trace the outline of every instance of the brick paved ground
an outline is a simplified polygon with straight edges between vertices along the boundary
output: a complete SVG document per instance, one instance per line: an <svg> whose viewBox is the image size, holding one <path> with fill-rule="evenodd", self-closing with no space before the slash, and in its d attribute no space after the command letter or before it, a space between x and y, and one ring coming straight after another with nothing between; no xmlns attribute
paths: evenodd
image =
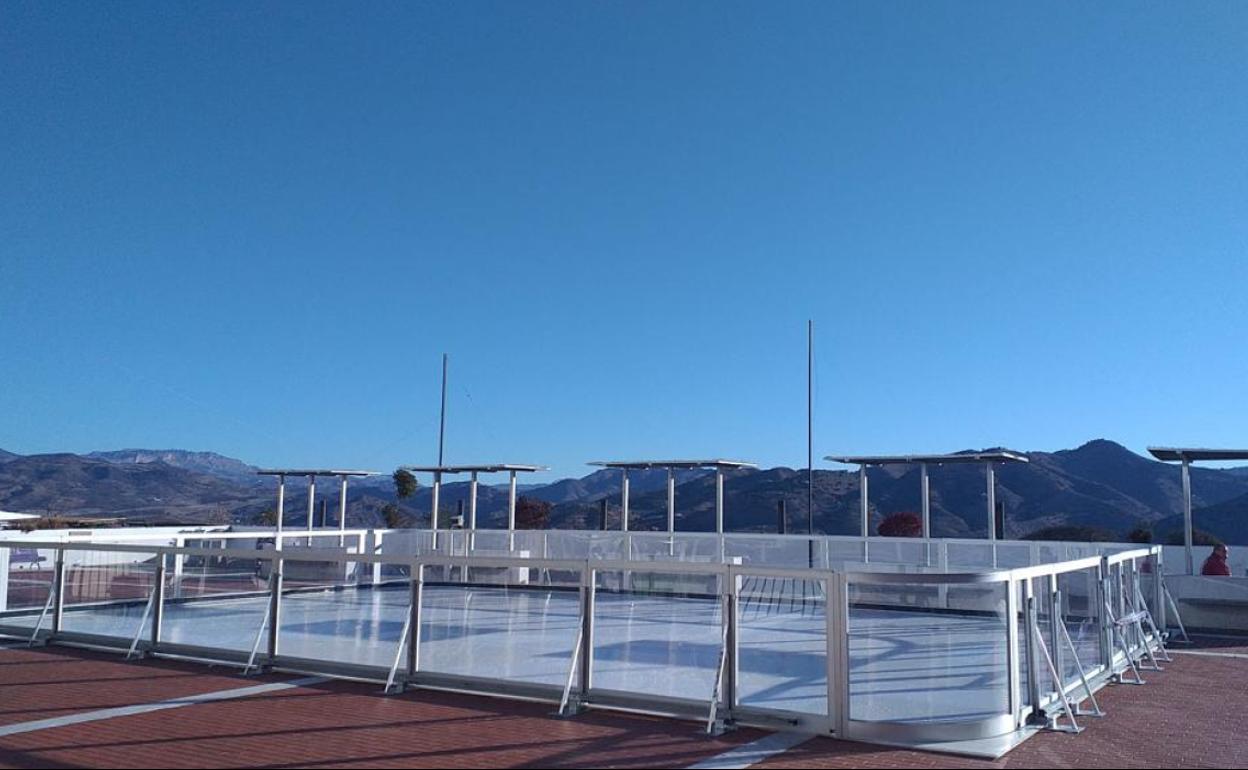
<svg viewBox="0 0 1248 770"><path fill-rule="evenodd" d="M995 763L883 748L827 739L815 739L761 765L767 768L909 767L1026 768L1145 767L1248 767L1248 742L1239 735L1248 716L1248 659L1181 655L1162 672L1145 672L1147 686L1115 685L1104 689L1097 695L1107 717L1082 720L1087 729L1079 735L1045 732L1038 734Z"/></svg>
<svg viewBox="0 0 1248 770"><path fill-rule="evenodd" d="M594 711L570 720L551 718L552 706L429 692L386 698L375 684L335 681L229 700L0 737L0 768L100 767L683 767L764 735L747 729L719 739L707 739L693 723ZM1163 673L1152 673L1147 687L1110 686L1100 694L1109 717L1086 721L1090 729L1078 736L1043 732L996 763L821 739L812 740L764 763L763 767L1199 767L1248 765L1248 749L1237 735L1248 708L1248 659L1183 655ZM119 655L51 648L0 650L0 725L246 686L282 678L242 679L227 669L174 661L123 662Z"/></svg>

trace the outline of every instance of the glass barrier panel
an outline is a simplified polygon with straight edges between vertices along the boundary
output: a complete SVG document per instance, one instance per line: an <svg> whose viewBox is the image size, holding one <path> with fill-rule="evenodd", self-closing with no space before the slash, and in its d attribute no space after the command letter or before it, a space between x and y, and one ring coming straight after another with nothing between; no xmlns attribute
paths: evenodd
<svg viewBox="0 0 1248 770"><path fill-rule="evenodd" d="M827 557L829 568L836 570L843 570L847 567L864 563L866 559L866 541L859 538L831 538L826 538Z"/></svg>
<svg viewBox="0 0 1248 770"><path fill-rule="evenodd" d="M772 536L734 537L730 535L726 537L725 551L728 558L739 558L741 563L769 567L794 569L799 568L809 568L821 565L824 550L816 548L816 539L798 535Z"/></svg>
<svg viewBox="0 0 1248 770"><path fill-rule="evenodd" d="M1061 617L1076 652L1074 657L1064 645L1061 650L1062 674L1067 687L1079 683L1079 672L1075 658L1089 677L1102 667L1101 625L1100 620L1104 610L1099 606L1098 569L1093 569L1062 573L1057 576L1057 584L1061 599Z"/></svg>
<svg viewBox="0 0 1248 770"><path fill-rule="evenodd" d="M576 586L540 584L540 570L528 567L470 567L464 572L434 565L425 568L420 660L422 670L445 674L564 686L580 624L580 593Z"/></svg>
<svg viewBox="0 0 1248 770"><path fill-rule="evenodd" d="M33 629L47 603L54 579L55 551L14 545L0 550L0 565L4 570L0 577L3 584L0 588L0 626L21 629ZM44 628L51 627L50 613L44 620Z"/></svg>
<svg viewBox="0 0 1248 770"><path fill-rule="evenodd" d="M338 556L343 561L284 561L279 650L282 656L388 669L394 662L404 626L409 616L411 600L411 573L408 564L354 562L345 553ZM320 549L315 549L303 549L304 554Z"/></svg>
<svg viewBox="0 0 1248 770"><path fill-rule="evenodd" d="M719 574L678 574L658 572L597 572L594 615L593 687L709 702L713 691L723 645L721 585Z"/></svg>
<svg viewBox="0 0 1248 770"><path fill-rule="evenodd" d="M168 577L162 627L162 642L236 651L250 651L267 615L270 598L269 582L273 570L270 557L275 553L271 543L259 542L255 557L238 557L215 554L206 548L204 555L168 556Z"/></svg>
<svg viewBox="0 0 1248 770"><path fill-rule="evenodd" d="M740 579L738 594L738 702L744 706L824 715L828 714L827 691L828 651L826 581L742 575Z"/></svg>
<svg viewBox="0 0 1248 770"><path fill-rule="evenodd" d="M1032 566L1033 562L1033 547L1029 544L1007 543L999 542L996 546L996 567L1002 569L1011 569Z"/></svg>
<svg viewBox="0 0 1248 770"><path fill-rule="evenodd" d="M149 599L152 594L159 557L155 554L107 551L67 550L65 554L65 587L61 628L65 631L130 640L138 633L147 613Z"/></svg>
<svg viewBox="0 0 1248 770"><path fill-rule="evenodd" d="M987 541L982 542L947 542L947 550L948 570L979 570L992 569L994 565L994 556L992 544Z"/></svg>
<svg viewBox="0 0 1248 770"><path fill-rule="evenodd" d="M850 718L855 720L912 722L980 720L1009 713L1006 596L1008 583L978 584L874 584L851 579L849 586L849 672Z"/></svg>
<svg viewBox="0 0 1248 770"><path fill-rule="evenodd" d="M868 563L891 564L913 566L924 566L929 563L928 556L929 548L927 542L920 539L884 538L868 541Z"/></svg>

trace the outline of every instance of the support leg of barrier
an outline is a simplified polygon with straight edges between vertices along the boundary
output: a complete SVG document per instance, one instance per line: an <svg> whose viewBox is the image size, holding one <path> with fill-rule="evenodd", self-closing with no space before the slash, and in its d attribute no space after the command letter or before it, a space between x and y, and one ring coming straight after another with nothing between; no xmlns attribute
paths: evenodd
<svg viewBox="0 0 1248 770"><path fill-rule="evenodd" d="M709 735L720 735L734 729L732 710L735 701L736 637L736 617L735 584L737 577L734 572L727 571L721 579L727 581L732 581L733 585L726 586L721 605L721 647L714 685L711 696L706 730Z"/></svg>
<svg viewBox="0 0 1248 770"><path fill-rule="evenodd" d="M28 646L35 647L38 641L38 636L43 624L44 620L50 611L57 592L56 581L55 575L49 585L48 597L33 629L29 641Z"/></svg>
<svg viewBox="0 0 1248 770"><path fill-rule="evenodd" d="M1136 600L1148 628L1152 641L1146 636L1145 643L1151 650L1152 643L1156 643L1157 651L1160 655L1160 660L1166 662L1173 662L1165 647L1164 638L1157 625L1145 601L1140 587L1136 585ZM1156 656L1153 661L1156 662Z"/></svg>
<svg viewBox="0 0 1248 770"><path fill-rule="evenodd" d="M154 584L152 590L145 605L143 613L137 627L131 644L125 657L126 661L132 659L136 654L144 629L151 614L156 597L156 587Z"/></svg>
<svg viewBox="0 0 1248 770"><path fill-rule="evenodd" d="M256 660L261 643L265 636L266 629L269 625L270 617L274 603L270 602L266 602L265 610L255 636L254 642L249 655L247 663L243 671L243 676L249 676L253 669L257 669Z"/></svg>
<svg viewBox="0 0 1248 770"><path fill-rule="evenodd" d="M1073 641L1063 620L1059 625L1060 633L1076 667L1084 693L1085 697L1074 702L1075 711L1080 716L1086 716L1103 717L1104 713L1096 699ZM1085 699L1090 700L1093 706L1092 710L1085 710L1080 707Z"/></svg>
<svg viewBox="0 0 1248 770"><path fill-rule="evenodd" d="M582 612L578 620L578 626L574 644L570 659L570 664L558 711L558 716L563 717L573 716L581 712L582 708L579 698L573 699L572 692L576 679L577 669L584 638L585 625L583 616L584 604L583 599L581 603Z"/></svg>
<svg viewBox="0 0 1248 770"><path fill-rule="evenodd" d="M1183 623L1175 600L1167 585L1163 582L1163 592L1173 614L1181 635L1182 635L1182 643L1187 644L1192 644L1190 639Z"/></svg>
<svg viewBox="0 0 1248 770"><path fill-rule="evenodd" d="M1057 715L1052 717L1049 724L1051 729L1075 733L1081 732L1083 728L1079 726L1076 719L1075 710L1066 694L1062 679L1054 663L1052 655L1040 632L1037 616L1034 597L1029 600L1028 622L1030 635L1037 647L1045 663L1054 683L1054 688L1070 725L1064 727L1059 724Z"/></svg>

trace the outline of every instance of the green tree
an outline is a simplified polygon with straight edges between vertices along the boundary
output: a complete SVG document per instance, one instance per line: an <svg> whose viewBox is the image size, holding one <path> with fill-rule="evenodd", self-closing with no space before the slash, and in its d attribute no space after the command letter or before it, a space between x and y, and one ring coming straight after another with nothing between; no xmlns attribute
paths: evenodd
<svg viewBox="0 0 1248 770"><path fill-rule="evenodd" d="M381 508L381 515L386 528L391 529L399 529L406 528L409 524L409 517L403 512L399 506L393 503L388 503Z"/></svg>
<svg viewBox="0 0 1248 770"><path fill-rule="evenodd" d="M402 468L395 470L392 476L395 487L396 495L399 499L406 499L414 495L419 487L416 477L410 472Z"/></svg>

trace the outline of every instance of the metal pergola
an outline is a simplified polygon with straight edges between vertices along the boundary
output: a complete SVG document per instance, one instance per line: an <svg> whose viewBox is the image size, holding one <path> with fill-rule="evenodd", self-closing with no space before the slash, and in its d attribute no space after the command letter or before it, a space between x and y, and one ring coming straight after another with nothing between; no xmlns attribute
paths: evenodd
<svg viewBox="0 0 1248 770"><path fill-rule="evenodd" d="M321 469L262 469L256 472L259 476L278 476L278 494L275 530L278 535L276 547L280 548L281 536L284 525L285 487L287 477L303 477L309 480L307 530L311 533L314 524L316 485L317 477L338 477L340 481L339 512L339 531L345 530L348 479L352 477L364 477L380 475L376 472L359 470Z"/></svg>
<svg viewBox="0 0 1248 770"><path fill-rule="evenodd" d="M547 466L506 463L488 464L416 466L405 466L401 469L413 473L430 473L433 477L430 528L433 534L435 549L437 538L437 523L439 512L442 479L444 475L470 474L467 529L469 530L469 549L474 546L473 540L477 529L478 476L482 473L496 473L505 472L509 474L508 507L508 550L514 550L515 517L517 498L517 474L547 471Z"/></svg>
<svg viewBox="0 0 1248 770"><path fill-rule="evenodd" d="M851 456L828 456L823 459L833 462L859 466L861 531L863 537L869 537L869 491L867 473L867 467L893 465L920 465L922 537L926 539L931 537L930 518L930 484L929 467L954 464L984 464L986 481L989 540L999 539L996 530L996 477L995 464L1009 462L1030 462L1025 454L1012 450L1002 449L993 451L944 454L883 455Z"/></svg>
<svg viewBox="0 0 1248 770"><path fill-rule="evenodd" d="M734 469L757 468L755 463L721 459L706 460L645 460L623 461L594 461L587 464L593 466L620 470L622 474L621 499L622 519L622 531L629 532L630 496L629 475L630 470L667 470L667 530L670 536L674 532L675 520L675 470L713 469L715 473L715 504L716 534L724 534L724 498L723 485L725 470Z"/></svg>
<svg viewBox="0 0 1248 770"><path fill-rule="evenodd" d="M1184 543L1187 574L1194 574L1192 496L1190 474L1190 463L1204 461L1241 461L1248 460L1248 449L1175 448L1171 447L1148 447L1149 453L1158 460L1165 462L1181 462L1182 485L1184 505Z"/></svg>

